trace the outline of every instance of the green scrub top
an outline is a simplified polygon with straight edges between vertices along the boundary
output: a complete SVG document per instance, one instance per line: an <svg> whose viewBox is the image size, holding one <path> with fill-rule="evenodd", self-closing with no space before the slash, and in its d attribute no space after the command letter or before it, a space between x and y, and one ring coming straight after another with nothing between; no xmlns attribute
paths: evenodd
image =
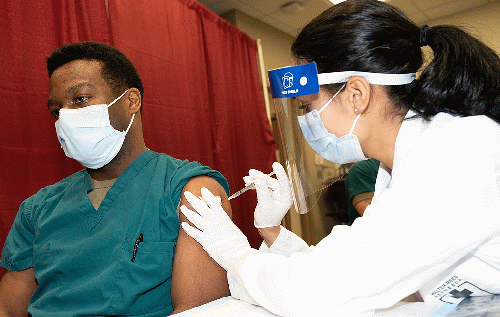
<svg viewBox="0 0 500 317"><path fill-rule="evenodd" d="M347 174L345 183L348 200L348 213L350 225L354 222L354 220L360 216L352 204L353 197L364 192L374 192L376 180L380 163L377 159L370 159L361 161L354 163Z"/></svg>
<svg viewBox="0 0 500 317"><path fill-rule="evenodd" d="M31 299L28 311L34 316L71 316L92 315L165 316L173 312L170 291L173 257L179 229L179 220L176 212L182 189L190 178L200 175L208 175L217 180L229 194L228 182L220 173L196 162L183 161L147 150L134 160L115 182L96 211L87 194L93 189L88 174L84 169L50 186L44 188L23 202L4 245L0 265L8 270L17 271L33 267L38 286Z"/></svg>

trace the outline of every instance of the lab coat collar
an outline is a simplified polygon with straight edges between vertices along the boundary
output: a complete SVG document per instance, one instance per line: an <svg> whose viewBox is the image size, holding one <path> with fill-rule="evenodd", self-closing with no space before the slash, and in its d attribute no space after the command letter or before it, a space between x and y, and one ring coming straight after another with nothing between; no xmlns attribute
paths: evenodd
<svg viewBox="0 0 500 317"><path fill-rule="evenodd" d="M384 164L382 162L380 165L375 186L375 193L374 200L386 189L390 187L391 180L397 173L398 168L406 159L410 155L413 145L424 130L428 123L425 119L418 117L416 112L412 110L409 110L406 115L402 123L396 139L393 162L393 168L392 170Z"/></svg>

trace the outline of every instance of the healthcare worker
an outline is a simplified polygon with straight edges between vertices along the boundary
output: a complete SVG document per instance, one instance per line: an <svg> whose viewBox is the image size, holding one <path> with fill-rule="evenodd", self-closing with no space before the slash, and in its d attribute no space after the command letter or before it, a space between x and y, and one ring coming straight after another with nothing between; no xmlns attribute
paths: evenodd
<svg viewBox="0 0 500 317"><path fill-rule="evenodd" d="M329 235L313 248L278 224L291 205L291 187L284 170L277 162L273 166L277 179L252 170L245 179L256 183L258 202L255 212L255 222L266 243L258 250L252 249L244 236L224 213L219 203L209 191L202 189L202 200L189 193L184 194L195 211L182 207L182 211L194 226L182 223L184 230L201 244L227 272L232 296L264 307L275 314L286 316L352 316L369 315L378 309L391 307L407 296L418 292L428 304L453 303L467 296L500 294L500 59L494 51L464 31L452 26L418 27L399 10L384 2L372 0L348 0L326 10L303 29L292 44L293 66L317 65L319 93L297 97L306 113L298 118L305 138L314 150L326 159L338 163L374 158L381 162L373 201L361 218L356 219L352 226L335 226ZM425 68L421 47L429 45L434 57ZM418 79L411 78L421 69Z"/></svg>

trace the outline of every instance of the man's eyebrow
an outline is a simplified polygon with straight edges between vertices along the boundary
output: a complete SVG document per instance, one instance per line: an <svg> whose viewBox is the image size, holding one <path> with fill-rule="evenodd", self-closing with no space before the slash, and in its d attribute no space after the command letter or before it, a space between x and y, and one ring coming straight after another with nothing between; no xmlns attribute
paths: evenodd
<svg viewBox="0 0 500 317"><path fill-rule="evenodd" d="M95 88L96 87L92 84L87 82L82 82L68 88L65 92L65 94L69 94L80 88L85 87Z"/></svg>
<svg viewBox="0 0 500 317"><path fill-rule="evenodd" d="M96 86L88 82L82 82L70 87L65 91L65 95L71 94L72 93L76 90L84 87L95 88ZM56 102L51 99L49 99L47 103L47 107L49 107L53 105L58 104L58 102Z"/></svg>

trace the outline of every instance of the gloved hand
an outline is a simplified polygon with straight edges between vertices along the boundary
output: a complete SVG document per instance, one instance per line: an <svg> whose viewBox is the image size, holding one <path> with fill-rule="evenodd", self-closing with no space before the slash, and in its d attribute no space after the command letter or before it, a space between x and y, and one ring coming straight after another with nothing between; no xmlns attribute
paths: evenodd
<svg viewBox="0 0 500 317"><path fill-rule="evenodd" d="M189 209L184 205L179 208L186 218L197 227L195 228L184 221L181 225L185 232L197 241L217 263L227 271L238 257L249 251L251 247L246 237L232 221L222 207L220 201L207 188L201 188L202 199L198 198L188 191L184 192L186 198L196 212Z"/></svg>
<svg viewBox="0 0 500 317"><path fill-rule="evenodd" d="M293 203L292 194L292 186L282 165L275 161L272 166L277 179L269 176L257 170L251 169L249 172L249 176L245 176L244 179L246 186L254 181L258 202L254 212L254 224L256 228L260 228L271 227L280 225L282 219L288 211Z"/></svg>

